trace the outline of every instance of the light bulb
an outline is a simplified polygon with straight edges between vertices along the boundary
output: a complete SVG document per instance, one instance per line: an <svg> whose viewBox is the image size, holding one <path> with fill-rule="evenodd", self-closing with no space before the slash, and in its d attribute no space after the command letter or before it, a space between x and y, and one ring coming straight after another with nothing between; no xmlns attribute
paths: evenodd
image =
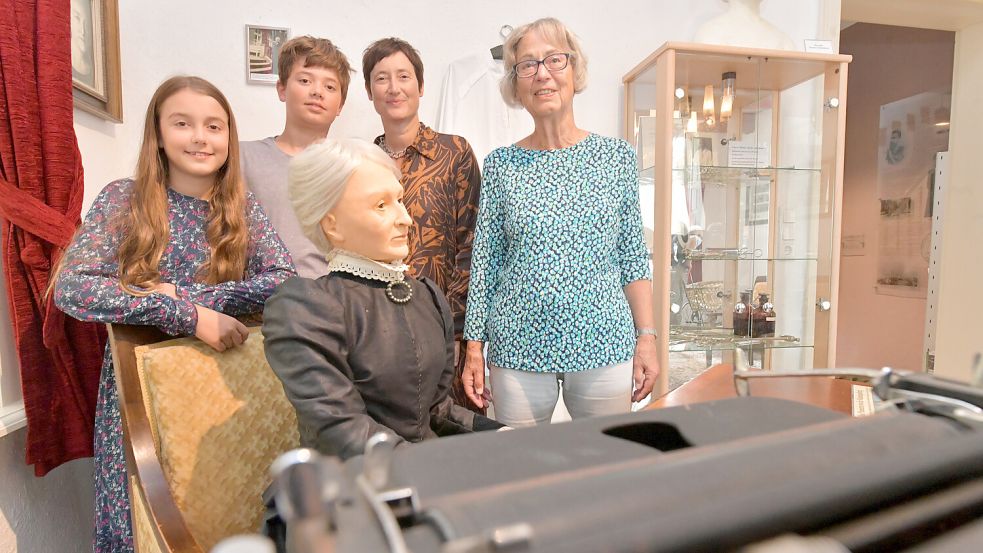
<svg viewBox="0 0 983 553"><path fill-rule="evenodd" d="M695 111L691 111L689 119L687 123L686 132L694 133L698 131L697 115Z"/></svg>
<svg viewBox="0 0 983 553"><path fill-rule="evenodd" d="M680 115L680 117L685 119L690 116L691 108L691 97L685 96L678 100L677 104Z"/></svg>
<svg viewBox="0 0 983 553"><path fill-rule="evenodd" d="M720 118L721 122L725 122L732 116L733 104L736 92L736 72L725 72L722 76L722 91L720 113Z"/></svg>
<svg viewBox="0 0 983 553"><path fill-rule="evenodd" d="M703 109L703 113L707 126L713 127L715 123L715 115L714 92L713 85L706 85L704 94Z"/></svg>

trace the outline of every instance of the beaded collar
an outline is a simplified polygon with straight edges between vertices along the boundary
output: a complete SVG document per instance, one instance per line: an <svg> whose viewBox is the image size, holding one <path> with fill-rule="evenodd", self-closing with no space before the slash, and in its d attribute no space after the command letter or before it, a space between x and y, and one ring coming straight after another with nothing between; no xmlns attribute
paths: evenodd
<svg viewBox="0 0 983 553"><path fill-rule="evenodd" d="M387 282L386 295L393 303L402 304L407 303L412 297L412 290L410 286L405 280L405 272L409 267L400 260L396 260L390 263L376 261L355 253L343 250L334 249L326 257L328 264L326 275L335 272L344 272L367 279Z"/></svg>

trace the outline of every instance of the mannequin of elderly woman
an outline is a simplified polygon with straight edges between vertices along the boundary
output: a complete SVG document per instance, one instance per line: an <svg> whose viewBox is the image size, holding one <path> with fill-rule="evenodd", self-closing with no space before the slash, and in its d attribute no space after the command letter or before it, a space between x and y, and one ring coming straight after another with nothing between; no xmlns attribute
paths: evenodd
<svg viewBox="0 0 983 553"><path fill-rule="evenodd" d="M713 44L770 49L797 50L793 41L774 25L762 19L760 15L760 5L762 0L729 0L729 8L727 12L708 21L699 27L695 36L695 42Z"/></svg>
<svg viewBox="0 0 983 553"><path fill-rule="evenodd" d="M348 179L344 190L336 206L323 216L321 223L321 229L334 250L342 250L384 263L401 262L409 253L407 235L412 221L401 202L403 188L390 169L373 162L367 161L361 164Z"/></svg>
<svg viewBox="0 0 983 553"><path fill-rule="evenodd" d="M500 424L453 404L449 393L454 374L453 325L450 308L440 289L432 281L404 276L403 258L408 255L407 235L412 221L401 202L403 189L388 158L375 146L347 141L325 142L310 147L291 162L290 196L306 234L328 255L328 273L315 280L298 277L286 281L266 304L263 329L267 359L296 410L302 445L345 459L362 453L369 436L384 432L399 445L446 435L501 428ZM314 196L338 198L332 205L305 211L309 196L294 195L299 188ZM355 168L337 169L334 160L360 158ZM294 174L294 162L313 163L302 177ZM351 172L341 185L341 172ZM318 184L323 180L333 180L331 185Z"/></svg>

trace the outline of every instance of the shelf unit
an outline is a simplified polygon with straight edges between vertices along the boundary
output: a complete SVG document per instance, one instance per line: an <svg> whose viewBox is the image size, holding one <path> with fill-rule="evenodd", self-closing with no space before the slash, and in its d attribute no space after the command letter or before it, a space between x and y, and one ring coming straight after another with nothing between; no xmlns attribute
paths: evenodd
<svg viewBox="0 0 983 553"><path fill-rule="evenodd" d="M652 253L655 311L664 332L659 345L662 368L670 370L684 355L702 352L708 365L737 348L745 349L761 368L805 369L835 365L836 308L847 69L851 56L767 50L667 42L624 76L626 138L635 145L638 158L643 219ZM742 292L750 292L752 303L766 292L772 310L738 306ZM665 393L668 383L664 369L656 390ZM744 328L753 329L752 336L741 335Z"/></svg>

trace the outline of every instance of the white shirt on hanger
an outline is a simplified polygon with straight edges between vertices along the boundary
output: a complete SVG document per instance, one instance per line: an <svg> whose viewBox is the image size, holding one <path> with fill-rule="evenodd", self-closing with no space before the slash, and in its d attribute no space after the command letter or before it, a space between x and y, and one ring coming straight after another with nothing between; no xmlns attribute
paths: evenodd
<svg viewBox="0 0 983 553"><path fill-rule="evenodd" d="M511 108L503 101L498 84L506 72L502 61L493 59L489 49L451 62L444 79L434 129L442 133L463 136L471 146L478 160L482 160L495 148L512 144L532 133L534 126L531 116L520 108Z"/></svg>

